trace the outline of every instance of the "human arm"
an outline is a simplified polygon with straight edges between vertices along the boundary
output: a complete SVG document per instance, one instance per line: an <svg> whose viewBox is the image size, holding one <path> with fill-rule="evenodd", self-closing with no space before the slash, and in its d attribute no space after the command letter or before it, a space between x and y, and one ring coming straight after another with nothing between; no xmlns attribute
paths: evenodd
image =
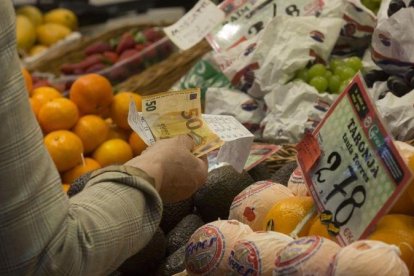
<svg viewBox="0 0 414 276"><path fill-rule="evenodd" d="M60 179L51 159L43 145L42 134L29 105L21 74L15 46L14 12L11 1L0 1L0 116L2 124L0 133L0 275L30 275L34 274L47 275L103 275L115 270L120 263L143 247L155 231L159 224L162 208L160 197L153 186L154 182L141 170L123 166L105 168L95 172L87 184L83 192L69 200L62 190Z"/></svg>

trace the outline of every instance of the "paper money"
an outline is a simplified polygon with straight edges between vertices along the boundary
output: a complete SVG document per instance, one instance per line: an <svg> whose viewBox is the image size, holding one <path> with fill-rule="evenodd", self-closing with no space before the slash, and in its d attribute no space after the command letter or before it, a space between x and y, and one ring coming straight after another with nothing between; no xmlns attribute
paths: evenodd
<svg viewBox="0 0 414 276"><path fill-rule="evenodd" d="M142 97L142 115L156 140L174 137L180 135L190 135L194 140L196 145L193 150L194 155L198 157L204 155L213 150L218 148L224 144L223 140L213 132L203 118L201 113L200 90L197 88L178 91L174 91L150 95Z"/></svg>

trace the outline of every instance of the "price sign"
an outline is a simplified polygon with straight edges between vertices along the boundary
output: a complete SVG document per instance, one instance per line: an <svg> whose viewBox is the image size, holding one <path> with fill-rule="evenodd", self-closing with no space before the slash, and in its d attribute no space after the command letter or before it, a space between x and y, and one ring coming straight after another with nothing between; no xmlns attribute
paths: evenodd
<svg viewBox="0 0 414 276"><path fill-rule="evenodd" d="M215 50L218 52L228 49L256 35L277 15L301 16L312 15L318 15L323 7L323 1L317 0L289 0L291 1L279 0L225 0L219 7L226 13L226 18L222 25L215 28L206 38Z"/></svg>
<svg viewBox="0 0 414 276"><path fill-rule="evenodd" d="M306 182L318 208L321 214L321 221L327 225L329 232L336 234L339 242L344 245L367 236L370 229L382 216L386 214L410 182L412 178L412 174L395 147L391 138L378 115L372 102L366 91L365 84L361 75L357 75L336 101L311 137L306 137L298 146L298 161L303 171ZM317 156L308 153L310 152L317 153Z"/></svg>

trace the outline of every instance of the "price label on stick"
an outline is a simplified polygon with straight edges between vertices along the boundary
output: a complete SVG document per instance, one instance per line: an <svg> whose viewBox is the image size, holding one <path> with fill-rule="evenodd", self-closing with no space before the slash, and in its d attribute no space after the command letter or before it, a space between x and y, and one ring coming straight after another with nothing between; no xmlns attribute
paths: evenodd
<svg viewBox="0 0 414 276"><path fill-rule="evenodd" d="M358 74L338 98L314 133L306 136L302 142L298 144L298 162L303 171L306 182L318 208L321 214L321 221L327 225L328 231L336 235L339 242L344 245L367 236L371 228L382 216L386 214L412 180L412 173L402 159L393 143L393 139L384 126L367 92L362 76Z"/></svg>

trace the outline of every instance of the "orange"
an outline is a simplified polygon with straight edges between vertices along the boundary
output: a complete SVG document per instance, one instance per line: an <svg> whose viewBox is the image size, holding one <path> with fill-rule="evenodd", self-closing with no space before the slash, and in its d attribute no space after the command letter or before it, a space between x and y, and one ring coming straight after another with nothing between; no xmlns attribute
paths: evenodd
<svg viewBox="0 0 414 276"><path fill-rule="evenodd" d="M265 219L265 223L263 226L263 230L274 231L283 233L288 235L292 233L298 225L312 209L314 205L313 199L311 197L303 196L296 196L283 199L277 202L270 210L267 214ZM299 236L303 236L308 233L312 222L312 218L302 229L298 235Z"/></svg>
<svg viewBox="0 0 414 276"><path fill-rule="evenodd" d="M129 137L129 143L133 151L133 154L136 156L142 153L147 147L147 146L143 140L142 140L138 134L133 131Z"/></svg>
<svg viewBox="0 0 414 276"><path fill-rule="evenodd" d="M59 91L54 88L45 86L43 87L39 87L33 90L32 94L32 98L35 99L37 99L40 103L42 105L54 99L58 98L63 97Z"/></svg>
<svg viewBox="0 0 414 276"><path fill-rule="evenodd" d="M306 235L309 236L319 236L324 237L331 240L335 242L337 242L336 238L333 236L329 234L327 226L321 223L319 216L315 217L311 224L309 231L310 232Z"/></svg>
<svg viewBox="0 0 414 276"><path fill-rule="evenodd" d="M31 75L27 69L23 68L22 69L22 73L24 78L25 86L27 90L30 96L33 88L33 81Z"/></svg>
<svg viewBox="0 0 414 276"><path fill-rule="evenodd" d="M414 217L405 215L387 215L382 218L376 226L375 231L367 239L382 241L389 244L393 244L399 247L401 252L401 259L405 262L407 266L410 271L410 275L414 275Z"/></svg>
<svg viewBox="0 0 414 276"><path fill-rule="evenodd" d="M65 98L57 98L48 102L41 106L38 116L40 124L43 130L47 133L57 130L67 130L71 128L75 125L79 118L79 114L77 106L70 100Z"/></svg>
<svg viewBox="0 0 414 276"><path fill-rule="evenodd" d="M67 192L70 188L70 184L66 184L64 183L63 182L62 187L65 193L67 193Z"/></svg>
<svg viewBox="0 0 414 276"><path fill-rule="evenodd" d="M81 139L77 135L72 132L65 130L60 130L58 131L54 131L48 134L44 138L44 143L59 172L63 172L68 170L74 167L82 162L83 147Z"/></svg>
<svg viewBox="0 0 414 276"><path fill-rule="evenodd" d="M70 89L70 99L77 105L79 109L82 114L96 114L98 115L106 113L110 106L112 102L113 98L113 92L111 84L106 78L100 75L96 74L88 74L78 78L72 85Z"/></svg>
<svg viewBox="0 0 414 276"><path fill-rule="evenodd" d="M131 129L128 123L128 119L129 105L131 100L134 100L138 111L142 111L141 104L141 97L137 94L130 92L121 92L115 95L110 109L110 115L113 121L120 127L124 129Z"/></svg>
<svg viewBox="0 0 414 276"><path fill-rule="evenodd" d="M33 113L34 113L37 119L38 115L38 114L40 110L41 106L41 104L39 100L35 98L29 98L29 99Z"/></svg>
<svg viewBox="0 0 414 276"><path fill-rule="evenodd" d="M104 142L97 148L93 154L93 158L100 163L103 167L106 166L116 164L122 164L133 158L133 154L131 146L123 140L119 139L112 139Z"/></svg>
<svg viewBox="0 0 414 276"><path fill-rule="evenodd" d="M390 213L395 214L399 214L414 215L414 180L408 186L404 192L392 208ZM397 148L399 149L404 161L405 161L410 169L414 174L414 156L411 151L414 150L411 145L407 145L400 142L397 144ZM404 146L405 150L400 148L400 147Z"/></svg>
<svg viewBox="0 0 414 276"><path fill-rule="evenodd" d="M84 152L87 153L91 152L96 149L99 145L105 141L107 137L109 131L109 127L105 120L100 117L96 115L86 115L81 117L74 127L73 132L79 136L83 143L84 148Z"/></svg>
<svg viewBox="0 0 414 276"><path fill-rule="evenodd" d="M121 139L127 141L128 141L129 135L130 135L130 131L120 128L115 124L113 123L112 119L108 118L109 119L105 120L107 124L109 127L109 131L106 139L108 140L113 139Z"/></svg>
<svg viewBox="0 0 414 276"><path fill-rule="evenodd" d="M100 164L98 162L91 158L84 158L83 162L63 174L63 181L67 183L72 183L78 178L84 174L95 170L101 168Z"/></svg>

